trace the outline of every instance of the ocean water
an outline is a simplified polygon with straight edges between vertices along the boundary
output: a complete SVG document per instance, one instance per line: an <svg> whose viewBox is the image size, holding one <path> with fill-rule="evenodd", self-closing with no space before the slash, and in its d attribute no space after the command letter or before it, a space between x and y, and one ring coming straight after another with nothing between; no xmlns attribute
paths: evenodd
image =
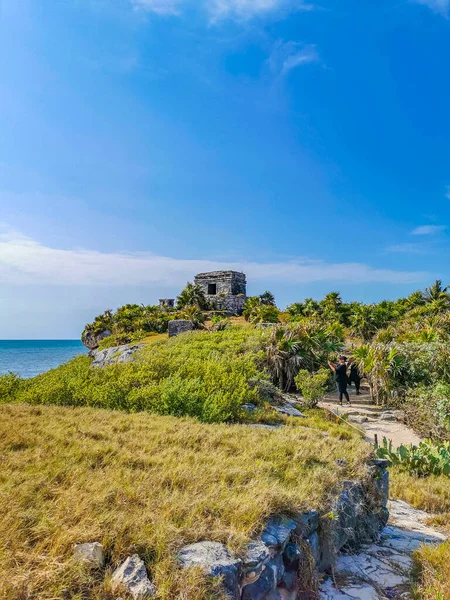
<svg viewBox="0 0 450 600"><path fill-rule="evenodd" d="M79 340L0 340L0 375L5 374L11 371L18 374L24 378L28 378L33 377L50 369L54 368L76 356L83 354L87 354L88 351Z"/></svg>

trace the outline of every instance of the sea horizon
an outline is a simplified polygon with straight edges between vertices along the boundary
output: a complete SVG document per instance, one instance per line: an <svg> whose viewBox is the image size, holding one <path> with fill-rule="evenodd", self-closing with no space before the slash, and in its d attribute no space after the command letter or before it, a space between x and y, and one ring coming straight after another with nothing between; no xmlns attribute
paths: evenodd
<svg viewBox="0 0 450 600"><path fill-rule="evenodd" d="M87 354L88 350L79 339L47 339L43 338L39 339L24 339L19 338L15 339L4 339L0 340L0 375L4 375L11 372L17 374L23 378L31 378L57 367L61 364L75 357L83 354Z"/></svg>

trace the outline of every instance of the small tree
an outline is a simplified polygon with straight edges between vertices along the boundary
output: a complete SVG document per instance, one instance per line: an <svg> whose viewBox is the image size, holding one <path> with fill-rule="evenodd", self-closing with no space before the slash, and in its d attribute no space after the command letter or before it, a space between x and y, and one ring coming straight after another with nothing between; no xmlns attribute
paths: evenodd
<svg viewBox="0 0 450 600"><path fill-rule="evenodd" d="M205 318L203 313L198 306L186 306L179 314L180 318L193 322L195 329L201 329L205 321Z"/></svg>
<svg viewBox="0 0 450 600"><path fill-rule="evenodd" d="M261 304L269 306L276 306L274 294L269 291L265 291L264 293L259 296Z"/></svg>
<svg viewBox="0 0 450 600"><path fill-rule="evenodd" d="M184 289L180 294L177 299L177 308L180 309L190 306L197 306L201 310L208 310L208 303L204 292L202 287L196 284L188 283Z"/></svg>
<svg viewBox="0 0 450 600"><path fill-rule="evenodd" d="M310 373L306 370L300 370L295 378L295 382L298 390L301 390L301 392L305 401L305 405L309 408L315 408L319 400L322 399L326 392L328 387L329 373L326 369L320 369L317 373Z"/></svg>

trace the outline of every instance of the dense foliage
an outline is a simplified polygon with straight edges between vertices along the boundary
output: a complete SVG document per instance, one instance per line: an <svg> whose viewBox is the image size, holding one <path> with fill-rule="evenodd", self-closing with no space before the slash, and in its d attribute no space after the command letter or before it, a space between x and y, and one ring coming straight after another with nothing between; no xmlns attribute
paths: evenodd
<svg viewBox="0 0 450 600"><path fill-rule="evenodd" d="M35 404L47 404L94 407L126 410L130 412L148 411L164 415L193 416L205 422L237 421L242 411L241 406L247 403L260 404L258 390L248 382L253 379L265 379L263 344L265 332L246 328L234 328L218 332L198 332L155 343L143 348L135 361L124 364L116 364L100 368L91 368L89 357L79 357L57 368L27 381L21 381L12 376L0 377L0 391L7 391L4 399Z"/></svg>

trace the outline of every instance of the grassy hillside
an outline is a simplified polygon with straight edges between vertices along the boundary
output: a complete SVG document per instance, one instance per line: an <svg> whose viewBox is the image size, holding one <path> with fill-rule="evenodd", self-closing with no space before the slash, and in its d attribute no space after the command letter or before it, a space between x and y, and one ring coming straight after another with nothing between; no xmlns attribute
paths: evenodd
<svg viewBox="0 0 450 600"><path fill-rule="evenodd" d="M49 404L119 409L131 412L146 411L167 415L196 417L205 422L238 421L242 413L241 406L246 403L260 403L260 394L251 384L251 380L268 379L263 366L265 332L243 327L235 327L230 330L212 333L200 331L170 339L160 339L145 345L132 363L111 365L104 368L91 368L89 357L79 357L53 370L27 381L22 381L9 377L0 377L0 397L5 401L14 401L36 404Z"/></svg>
<svg viewBox="0 0 450 600"><path fill-rule="evenodd" d="M71 563L73 543L99 541L105 546L110 565L115 565L130 553L138 552L144 559L159 590L158 599L171 600L178 598L197 600L211 598L200 575L180 573L173 556L183 544L204 539L221 541L238 551L251 536L256 534L269 515L323 506L344 479L362 475L368 448L351 427L324 421L319 412L312 412L308 419L287 421L287 426L273 432L243 425L203 424L197 420L85 408L5 404L0 406L0 454L2 462L0 482L0 597L5 600L112 599L103 572L91 574ZM344 467L338 465L337 458L345 461Z"/></svg>

